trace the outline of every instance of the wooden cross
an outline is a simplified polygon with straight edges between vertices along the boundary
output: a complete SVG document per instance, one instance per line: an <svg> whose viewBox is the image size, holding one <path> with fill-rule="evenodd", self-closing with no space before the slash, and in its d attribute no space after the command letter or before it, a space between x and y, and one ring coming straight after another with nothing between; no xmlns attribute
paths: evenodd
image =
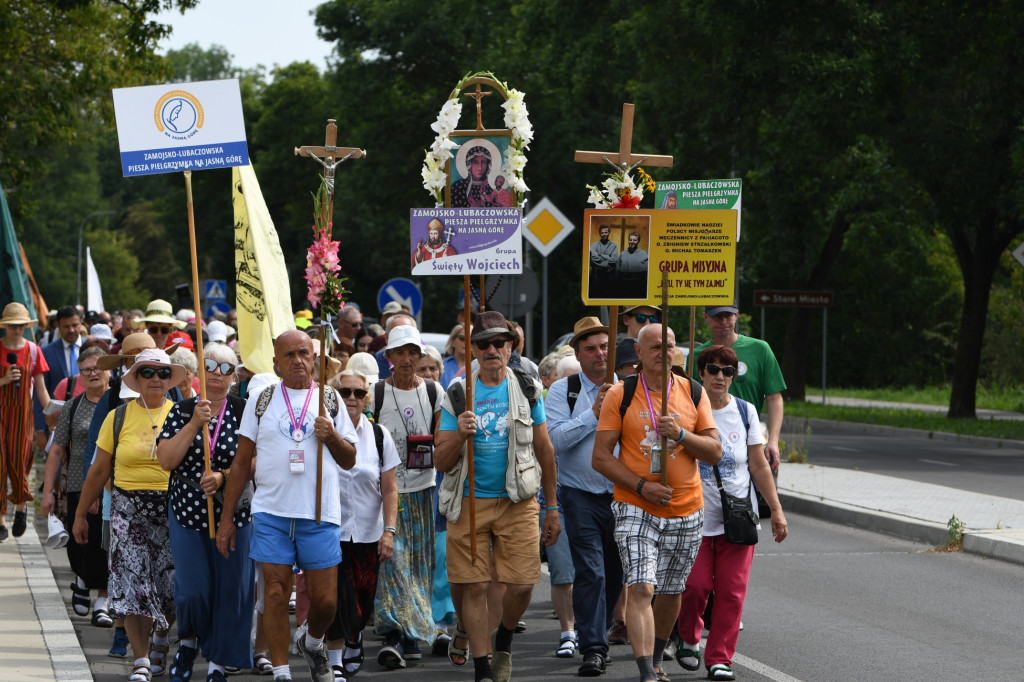
<svg viewBox="0 0 1024 682"><path fill-rule="evenodd" d="M464 96L472 98L476 100L476 111L477 125L476 130L484 130L482 122L482 98L493 94L493 91L482 92L480 83L476 83L476 87L475 92L465 93Z"/></svg>
<svg viewBox="0 0 1024 682"><path fill-rule="evenodd" d="M638 165L643 164L649 166L670 167L673 163L673 157L669 155L640 155L631 153L632 133L634 114L634 105L624 102L620 135L620 144L618 153L588 151L575 151L574 161L582 163L608 163L615 167L617 171L629 170Z"/></svg>
<svg viewBox="0 0 1024 682"><path fill-rule="evenodd" d="M334 119L328 119L326 130L324 146L303 146L294 148L295 155L310 157L318 161L324 168L324 176L327 186L330 200L333 206L335 168L339 165L350 158L356 159L366 157L366 150L353 147L336 147L337 133L337 127ZM329 215L329 220L333 218Z"/></svg>
<svg viewBox="0 0 1024 682"><path fill-rule="evenodd" d="M325 143L323 147L310 146L294 147L294 155L312 157L323 166L323 174L328 192L327 222L330 226L333 221L334 184L336 167L350 158L363 158L367 155L365 150L353 147L336 147L337 127L334 119L328 119L325 137ZM326 413L324 387L327 381L326 370L328 363L330 334L322 331L321 346L321 366L319 388L319 415L323 417ZM321 519L323 466L323 441L317 440L317 479L315 513L315 522L320 525ZM325 318L323 324L327 324Z"/></svg>

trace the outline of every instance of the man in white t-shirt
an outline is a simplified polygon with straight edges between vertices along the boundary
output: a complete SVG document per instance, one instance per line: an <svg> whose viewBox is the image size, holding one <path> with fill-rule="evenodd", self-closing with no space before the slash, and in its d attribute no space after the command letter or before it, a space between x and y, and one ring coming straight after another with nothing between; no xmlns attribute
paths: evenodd
<svg viewBox="0 0 1024 682"><path fill-rule="evenodd" d="M254 479L257 487L252 502L254 530L250 555L262 563L266 587L265 626L275 680L291 679L288 658L289 627L288 608L294 564L303 570L310 604L307 635L297 642L316 682L333 682L334 677L322 639L335 614L337 569L340 558L339 528L341 519L338 468L351 469L355 462L357 437L352 424L333 389L326 387L328 410L324 416L318 416L317 386L313 381L314 350L309 336L297 330L284 333L275 340L274 366L284 379L248 401L239 430L239 446L225 490L224 508L234 508L252 471L252 458L257 455ZM234 549L235 529L229 516L218 526L217 547L225 556ZM316 523L316 479L321 479L321 523ZM317 467L318 440L326 446L322 472Z"/></svg>

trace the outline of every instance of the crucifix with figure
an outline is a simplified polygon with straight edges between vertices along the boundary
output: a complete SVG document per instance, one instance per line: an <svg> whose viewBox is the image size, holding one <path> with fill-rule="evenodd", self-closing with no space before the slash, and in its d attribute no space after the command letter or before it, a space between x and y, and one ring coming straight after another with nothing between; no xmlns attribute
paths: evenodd
<svg viewBox="0 0 1024 682"><path fill-rule="evenodd" d="M614 167L616 172L629 171L642 163L649 166L671 167L673 163L672 155L634 154L631 150L635 104L624 103L621 123L619 147L619 153L576 150L574 160L579 163L606 163ZM606 382L614 384L615 354L615 334L611 333L610 338L607 366ZM609 327L614 330L617 326L618 306L613 304L609 309ZM662 320L667 329L667 315Z"/></svg>
<svg viewBox="0 0 1024 682"><path fill-rule="evenodd" d="M353 147L337 147L337 128L335 119L328 119L324 146L303 146L294 148L295 155L314 158L323 168L323 176L328 195L327 217L328 225L333 224L333 209L335 189L335 169L349 159L365 158L366 150ZM321 520L321 506L323 470L323 441L317 440L317 479L315 515L317 525ZM327 380L326 373L328 362L322 358L319 379L319 416L325 416L326 412L324 389ZM325 359L329 354L329 346L330 334L322 328L320 342L321 352ZM322 324L327 325L326 315L321 311Z"/></svg>

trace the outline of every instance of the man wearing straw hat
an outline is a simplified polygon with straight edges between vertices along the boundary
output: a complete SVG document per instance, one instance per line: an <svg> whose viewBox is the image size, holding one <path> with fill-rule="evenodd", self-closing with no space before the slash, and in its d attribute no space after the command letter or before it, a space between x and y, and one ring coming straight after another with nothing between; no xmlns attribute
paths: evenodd
<svg viewBox="0 0 1024 682"><path fill-rule="evenodd" d="M43 380L48 368L46 360L38 346L24 337L25 328L36 324L38 320L30 318L26 307L22 303L13 302L6 305L0 318L0 326L6 330L0 345L0 421L0 541L6 540L8 534L5 517L9 498L15 505L15 511L12 530L15 537L20 537L27 529L27 502L34 500L28 486L28 475L31 464L32 412L32 399L33 389L44 409L49 406L50 396ZM10 499L7 494L7 479L11 482Z"/></svg>
<svg viewBox="0 0 1024 682"><path fill-rule="evenodd" d="M248 400L239 431L239 445L231 471L238 469L240 475L229 477L224 494L224 508L234 508L248 479L254 478L257 487L252 501L253 533L250 556L262 564L266 584L264 622L275 679L292 679L288 661L288 600L291 590L294 564L303 570L310 603L307 634L296 642L316 682L333 682L334 675L322 640L336 613L337 566L340 562L340 528L341 516L338 466L348 471L355 463L357 435L333 388L326 387L327 413L321 417L311 399L318 389L313 376L315 353L311 338L301 330L286 331L275 340L274 365L283 380L266 388L257 398ZM226 557L234 550L235 527L230 518L222 518L217 531L217 548ZM321 524L316 518L316 490L321 490ZM318 466L318 441L324 444L322 472ZM254 455L256 459L255 476L249 475Z"/></svg>
<svg viewBox="0 0 1024 682"><path fill-rule="evenodd" d="M715 465L721 458L721 448L707 395L693 391L689 380L666 372L675 348L674 332L667 330L667 344L662 343L662 324L650 324L640 329L637 347L641 368L639 376L609 388L601 408L593 454L593 468L614 483L612 510L615 521L615 536L628 588L626 623L642 682L654 682L680 608L680 597L700 546L703 521L703 498L696 460ZM663 375L668 377L666 410L662 410Z"/></svg>
<svg viewBox="0 0 1024 682"><path fill-rule="evenodd" d="M539 510L536 495L543 483L547 507L542 539L548 547L556 542L562 529L558 513L554 451L547 432L540 382L508 368L508 361L518 336L500 312L488 311L478 314L471 339L479 369L473 373L472 405L466 405L465 379L450 385L443 406L435 453L436 469L446 472L439 494L439 509L448 517L447 565L459 626L451 643L464 664L466 633L474 655L475 679L508 682L512 667L511 643L514 630L530 602L533 586L540 581ZM495 573L505 589L498 628L488 640L487 592L491 561L495 562ZM472 438L473 496L469 493L467 443ZM476 558L473 554L470 505L475 505ZM493 646L493 663L487 659Z"/></svg>
<svg viewBox="0 0 1024 682"><path fill-rule="evenodd" d="M613 535L614 521L611 510L613 488L611 482L592 468L592 455L601 406L611 384L605 383L610 330L595 317L584 317L576 323L570 344L581 367L579 374L556 381L550 388L546 401L548 431L558 457L559 490L575 575L573 586L573 605L583 660L578 672L579 676L598 676L605 671L608 649L607 631L612 622L612 614L622 588L622 566Z"/></svg>

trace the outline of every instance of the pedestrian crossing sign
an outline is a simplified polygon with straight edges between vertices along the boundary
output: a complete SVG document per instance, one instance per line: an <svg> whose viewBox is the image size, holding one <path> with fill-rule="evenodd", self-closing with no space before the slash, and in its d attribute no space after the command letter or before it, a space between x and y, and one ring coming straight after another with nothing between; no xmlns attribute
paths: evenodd
<svg viewBox="0 0 1024 682"><path fill-rule="evenodd" d="M209 301L226 300L226 280L205 280L205 300Z"/></svg>

